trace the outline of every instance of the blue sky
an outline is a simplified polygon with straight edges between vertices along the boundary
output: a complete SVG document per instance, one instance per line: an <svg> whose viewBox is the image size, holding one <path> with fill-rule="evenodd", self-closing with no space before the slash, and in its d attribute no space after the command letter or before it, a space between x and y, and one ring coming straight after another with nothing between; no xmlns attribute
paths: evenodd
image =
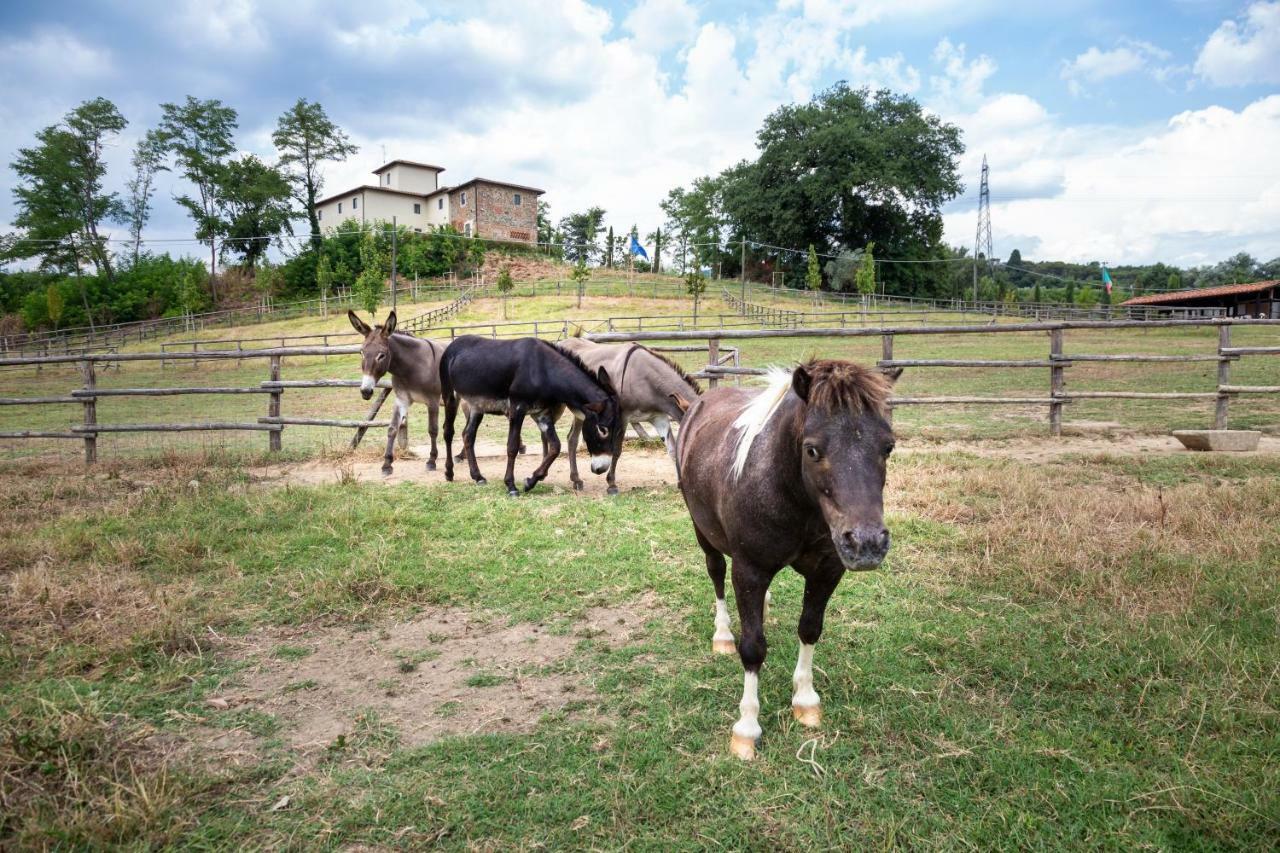
<svg viewBox="0 0 1280 853"><path fill-rule="evenodd" d="M320 101L362 147L357 157L327 169L328 191L366 182L384 155L445 164L449 183L480 175L544 187L555 217L598 203L616 228L660 224L658 202L670 188L752 155L755 129L778 104L806 98L837 80L904 91L964 130L966 194L946 210L947 238L971 246L977 170L984 152L990 160L996 252L1019 248L1027 258L1198 264L1245 250L1270 259L1280 251L1280 2L1064 2L1017 5L980 0L846 0L570 2L408 2L404 0L257 2L8 2L0 11L0 154L7 164L34 133L80 101L100 95L114 99L132 124L111 155L113 185L123 188L132 141L159 118L158 104L191 95L220 98L240 111L239 149L272 157L269 135L279 113L300 95ZM175 240L192 232L170 197L185 190L179 177L164 175L150 237ZM12 220L12 172L4 172L0 219Z"/></svg>

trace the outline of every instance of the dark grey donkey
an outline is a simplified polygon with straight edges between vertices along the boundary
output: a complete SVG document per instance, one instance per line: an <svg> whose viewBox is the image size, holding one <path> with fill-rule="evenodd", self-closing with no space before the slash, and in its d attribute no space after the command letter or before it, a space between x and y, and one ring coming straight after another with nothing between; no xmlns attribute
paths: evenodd
<svg viewBox="0 0 1280 853"><path fill-rule="evenodd" d="M600 344L578 337L572 337L556 343L559 348L575 354L592 372L604 367L615 380L625 423L636 421L648 421L663 439L670 456L675 460L675 445L672 424L680 422L685 408L697 400L702 391L701 387L675 363L639 344ZM582 423L575 417L568 436L568 448L571 480L576 490L584 487L577 470L577 447ZM609 495L617 495L615 474L622 448L622 434L614 442L612 460L607 477Z"/></svg>
<svg viewBox="0 0 1280 853"><path fill-rule="evenodd" d="M431 447L426 469L431 471L436 469L438 424L441 395L439 363L446 345L427 339L414 337L405 333L396 333L397 314L392 311L383 325L372 327L362 321L352 310L347 314L355 330L364 336L362 348L362 375L361 394L365 400L371 399L377 382L385 375L390 373L396 402L387 434L387 441L382 470L383 475L391 475L395 440L413 402L423 403L427 406Z"/></svg>

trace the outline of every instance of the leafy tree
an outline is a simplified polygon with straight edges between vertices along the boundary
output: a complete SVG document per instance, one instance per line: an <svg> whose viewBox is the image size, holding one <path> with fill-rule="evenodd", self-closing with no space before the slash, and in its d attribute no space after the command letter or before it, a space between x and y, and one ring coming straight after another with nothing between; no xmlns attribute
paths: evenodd
<svg viewBox="0 0 1280 853"><path fill-rule="evenodd" d="M561 220L559 228L563 232L564 258L574 262L590 262L598 258L600 250L598 244L599 237L603 229L601 224L605 215L604 208L592 207L584 212L570 215Z"/></svg>
<svg viewBox="0 0 1280 853"><path fill-rule="evenodd" d="M196 187L196 197L186 194L176 197L175 201L188 211L196 226L195 236L210 247L209 288L216 302L217 296L215 279L217 256L217 240L226 231L226 221L222 218L224 179L227 159L233 151L232 135L237 126L237 112L218 100L200 100L189 95L183 104L161 104L162 117L158 130L159 137L186 179Z"/></svg>
<svg viewBox="0 0 1280 853"><path fill-rule="evenodd" d="M1076 288L1076 284L1074 280L1068 282L1066 288L1064 296L1064 301L1069 304L1075 304Z"/></svg>
<svg viewBox="0 0 1280 853"><path fill-rule="evenodd" d="M360 252L362 269L353 287L353 295L357 303L367 311L370 315L374 315L381 299L387 276L389 260L378 246L372 232L366 234Z"/></svg>
<svg viewBox="0 0 1280 853"><path fill-rule="evenodd" d="M855 275L856 290L863 296L864 300L875 293L877 287L875 261L873 252L875 244L871 241L866 247L862 254L858 270Z"/></svg>
<svg viewBox="0 0 1280 853"><path fill-rule="evenodd" d="M577 291L577 307L581 309L581 303L586 284L590 277L590 272L586 265L586 258L580 256L571 273L571 278L574 280Z"/></svg>
<svg viewBox="0 0 1280 853"><path fill-rule="evenodd" d="M679 188L672 190L660 205L667 217L666 226L668 234L674 233L680 236L681 247L679 264L682 272L689 263L699 266L735 270L738 263L733 254L724 252L722 247L730 233L729 223L724 210L724 190L727 180L724 175L714 178L703 177L694 180L689 189Z"/></svg>
<svg viewBox="0 0 1280 853"><path fill-rule="evenodd" d="M319 247L321 233L316 207L316 200L323 187L322 165L327 162L342 162L359 150L341 129L332 122L321 105L300 97L279 119L271 140L280 153L279 166L292 188L293 197L302 205L308 221L313 246Z"/></svg>
<svg viewBox="0 0 1280 853"><path fill-rule="evenodd" d="M607 229L605 266L611 270L614 266L615 241L614 234L614 230L612 224Z"/></svg>
<svg viewBox="0 0 1280 853"><path fill-rule="evenodd" d="M824 271L833 291L843 291L852 289L856 279L856 273L860 264L861 252L852 251L844 249L824 265Z"/></svg>
<svg viewBox="0 0 1280 853"><path fill-rule="evenodd" d="M651 260L651 267L653 272L657 273L661 272L661 257L663 242L663 236L661 227L656 227L655 231L646 236L646 241L652 242L654 246L653 256Z"/></svg>
<svg viewBox="0 0 1280 853"><path fill-rule="evenodd" d="M177 306L183 316L189 318L198 311L201 304L201 287L205 279L204 271L201 267L193 265L180 279L180 287L177 296Z"/></svg>
<svg viewBox="0 0 1280 853"><path fill-rule="evenodd" d="M46 290L46 296L47 316L52 326L56 331L62 318L65 306L65 299L59 287L55 284L49 284Z"/></svg>
<svg viewBox="0 0 1280 853"><path fill-rule="evenodd" d="M280 267L265 260L255 270L254 284L266 304L278 292L283 282L283 274Z"/></svg>
<svg viewBox="0 0 1280 853"><path fill-rule="evenodd" d="M249 154L227 164L219 176L222 216L225 226L223 253L232 252L240 255L245 268L253 268L265 254L272 240L287 232L291 234L290 186L285 174Z"/></svg>
<svg viewBox="0 0 1280 853"><path fill-rule="evenodd" d="M155 130L147 132L135 147L131 161L133 173L127 184L127 197L124 203L123 218L128 227L132 246L132 263L137 264L139 257L143 230L149 220L155 175L160 171L167 171L164 142Z"/></svg>
<svg viewBox="0 0 1280 853"><path fill-rule="evenodd" d="M1183 288L1181 276L1178 272L1171 272L1166 279L1166 287L1170 290L1175 291Z"/></svg>
<svg viewBox="0 0 1280 853"><path fill-rule="evenodd" d="M509 319L508 314L508 301L509 295L514 286L514 283L509 266L504 266L499 272L496 281L496 287L503 300L503 313L504 319Z"/></svg>
<svg viewBox="0 0 1280 853"><path fill-rule="evenodd" d="M536 225L537 227L537 240L541 243L551 244L555 242L555 229L550 218L550 207L549 203L543 200L539 199L537 203Z"/></svg>
<svg viewBox="0 0 1280 853"><path fill-rule="evenodd" d="M818 257L814 245L809 244L806 274L806 286L814 295L815 301L822 284L822 277Z"/></svg>
<svg viewBox="0 0 1280 853"><path fill-rule="evenodd" d="M1034 286L1032 302L1037 305L1042 304L1042 295L1040 282L1037 280Z"/></svg>
<svg viewBox="0 0 1280 853"><path fill-rule="evenodd" d="M698 321L698 311L701 298L706 289L707 285L706 279L702 275L700 271L696 269L691 269L685 276L686 291L693 299L694 306L693 313L693 319L695 328Z"/></svg>
<svg viewBox="0 0 1280 853"><path fill-rule="evenodd" d="M47 127L37 133L35 147L19 149L18 157L11 165L19 180L13 191L17 209L13 222L23 232L23 239L11 243L10 252L14 257L39 257L41 269L77 274L87 322L94 324L85 283L79 275L82 263L92 263L96 271L111 280L114 276L105 238L98 232L103 221L119 218L122 207L116 194L106 192L103 186L106 173L104 150L128 124L113 103L101 97L82 103L67 114L61 124Z"/></svg>

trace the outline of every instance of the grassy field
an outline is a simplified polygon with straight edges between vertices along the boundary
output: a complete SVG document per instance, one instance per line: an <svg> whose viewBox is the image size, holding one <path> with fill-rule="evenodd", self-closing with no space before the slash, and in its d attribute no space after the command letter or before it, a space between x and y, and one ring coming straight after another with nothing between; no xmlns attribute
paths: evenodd
<svg viewBox="0 0 1280 853"><path fill-rule="evenodd" d="M540 295L510 298L505 312L511 321L550 320L591 321L640 315L679 316L692 310L687 297L642 297L643 281L628 296L625 282L598 282L580 306L567 288L559 295L545 291L555 283L542 282ZM932 439L1005 438L1046 432L1046 406L912 406L897 411L897 427L904 435ZM101 423L229 421L253 422L267 412L265 395L108 398L97 403ZM1077 364L1067 370L1067 390L1208 392L1216 387L1216 362L1182 364ZM897 390L903 396L1048 396L1048 369L924 368L908 370ZM1064 420L1106 429L1164 433L1172 428L1212 426L1213 401L1158 400L1152 401L1102 400L1071 403ZM249 358L241 362L134 363L98 374L101 387L254 386L268 378L266 360ZM1000 335L898 336L894 355L902 358L1046 359L1049 339L1045 332ZM1212 354L1216 349L1216 329L1072 330L1066 337L1066 353ZM738 342L743 366L787 364L814 354L872 362L880 357L880 339L872 338L776 339ZM100 457L158 450L248 452L267 445L262 432L104 435L99 438ZM282 401L285 416L363 418L369 409L352 389L287 390ZM61 395L81 385L74 366L48 366L41 371L0 369L0 397ZM0 406L0 430L64 430L83 418L80 405L32 407ZM326 319L314 318L210 331L203 338L350 332L345 314L337 313ZM1280 395L1239 397L1232 402L1230 425L1280 433ZM289 358L284 363L284 379L356 378L358 357L335 356L328 358ZM287 427L283 444L293 452L307 454L341 448L350 437L350 430ZM0 440L0 456L71 458L80 453L79 442L50 440ZM1280 368L1274 355L1245 358L1232 365L1233 384L1274 385ZM451 325L503 322L504 309L498 297L472 302ZM1233 343L1242 346L1280 343L1280 327L1235 329ZM719 298L709 294L701 312L703 324L735 315ZM677 359L692 371L703 365L706 358L684 353ZM401 313L406 319L441 302L407 306ZM415 437L425 436L425 412L410 428ZM499 439L502 426L488 423L486 434ZM333 343L355 343L354 336L335 339ZM964 320L931 316L931 322Z"/></svg>
<svg viewBox="0 0 1280 853"><path fill-rule="evenodd" d="M895 548L881 572L847 577L833 600L816 662L827 717L818 733L793 726L787 706L801 586L789 571L777 579L762 690L764 738L755 764L729 758L726 747L742 680L737 660L710 655L711 589L677 492L642 488L608 500L545 489L513 502L498 487L343 485L271 488L251 478L253 458L172 456L146 471L108 460L95 475L10 460L0 477L0 847L199 847L538 849L948 848L1273 849L1280 841L1280 635L1275 604L1280 594L1280 461L1273 459L1075 457L1044 465L923 451L894 458L887 495ZM549 697L528 720L472 717L492 696ZM332 693L325 662L345 656L370 676L353 694ZM320 704L341 728L301 744L296 712ZM460 691L447 701L411 702L450 658ZM444 727L442 737L418 737L416 724ZM604 607L624 621L588 621Z"/></svg>

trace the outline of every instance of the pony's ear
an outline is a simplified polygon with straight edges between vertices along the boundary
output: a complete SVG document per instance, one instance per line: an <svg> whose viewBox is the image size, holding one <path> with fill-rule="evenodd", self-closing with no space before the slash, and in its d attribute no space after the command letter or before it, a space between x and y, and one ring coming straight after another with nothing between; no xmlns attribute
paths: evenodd
<svg viewBox="0 0 1280 853"><path fill-rule="evenodd" d="M363 322L352 309L347 312L350 321L355 330L362 335L367 335L371 330L370 326Z"/></svg>
<svg viewBox="0 0 1280 853"><path fill-rule="evenodd" d="M683 414L687 412L691 404L691 403L683 397L677 393L672 393L668 395Z"/></svg>
<svg viewBox="0 0 1280 853"><path fill-rule="evenodd" d="M395 330L397 323L397 316L395 311L393 310L389 315L385 323L382 328L383 337L389 337Z"/></svg>
<svg viewBox="0 0 1280 853"><path fill-rule="evenodd" d="M608 392L616 396L616 392L606 369L603 365L598 368L597 378L601 387Z"/></svg>
<svg viewBox="0 0 1280 853"><path fill-rule="evenodd" d="M807 402L812 381L809 373L804 366L797 366L793 372L792 377L792 388L798 397Z"/></svg>
<svg viewBox="0 0 1280 853"><path fill-rule="evenodd" d="M902 367L883 371L885 378L889 381L890 385L894 385L904 372L904 368L900 368Z"/></svg>

